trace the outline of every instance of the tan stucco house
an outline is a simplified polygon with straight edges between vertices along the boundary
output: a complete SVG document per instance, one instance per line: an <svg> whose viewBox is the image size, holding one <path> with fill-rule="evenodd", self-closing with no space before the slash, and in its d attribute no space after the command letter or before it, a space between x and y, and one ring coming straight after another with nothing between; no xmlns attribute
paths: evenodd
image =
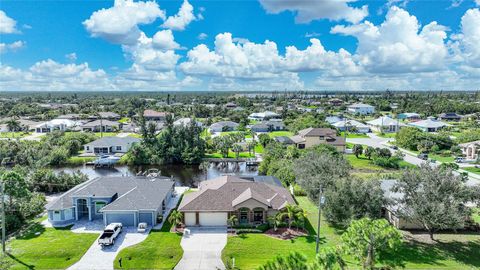
<svg viewBox="0 0 480 270"><path fill-rule="evenodd" d="M289 191L280 185L272 183L259 182L243 179L236 176L223 176L210 180L201 182L198 191L191 193L185 195L179 207L179 211L183 214L185 226L226 226L228 218L233 215L237 217L240 224L247 224L256 225L268 222L268 216L274 215L279 211L283 209L289 204L296 204Z"/></svg>
<svg viewBox="0 0 480 270"><path fill-rule="evenodd" d="M479 158L480 146L480 140L479 140L477 141L476 141L460 144L459 145L462 151L463 155L465 155L465 158L471 160L476 160Z"/></svg>
<svg viewBox="0 0 480 270"><path fill-rule="evenodd" d="M328 128L307 128L299 131L297 135L290 137L291 141L293 141L297 147L297 148L302 149L309 148L321 144L328 144L334 146L339 151L344 151L345 147L345 138L338 136L335 130Z"/></svg>

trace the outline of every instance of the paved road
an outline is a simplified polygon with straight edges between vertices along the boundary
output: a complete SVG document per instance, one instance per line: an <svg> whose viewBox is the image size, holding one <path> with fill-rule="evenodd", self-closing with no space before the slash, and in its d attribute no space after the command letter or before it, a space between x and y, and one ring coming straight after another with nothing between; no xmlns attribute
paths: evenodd
<svg viewBox="0 0 480 270"><path fill-rule="evenodd" d="M347 142L357 144L361 144L374 147L387 148L393 153L394 153L398 150L394 150L388 147L388 141L394 141L394 139L388 138L383 138L376 135L372 133L368 133L369 138L347 138ZM418 158L410 152L404 149L400 149L397 151L402 151L405 155L404 160L409 163L416 165L422 165L425 161ZM480 178L473 176L470 172L469 179L466 184L469 185L480 185ZM431 164L432 166L436 166L441 163L437 161L437 164ZM466 171L461 171L464 172Z"/></svg>
<svg viewBox="0 0 480 270"><path fill-rule="evenodd" d="M193 227L189 229L191 233L184 233L181 243L181 245L184 251L183 257L174 269L177 270L205 270L226 269L221 259L221 253L227 242L227 233L225 227Z"/></svg>

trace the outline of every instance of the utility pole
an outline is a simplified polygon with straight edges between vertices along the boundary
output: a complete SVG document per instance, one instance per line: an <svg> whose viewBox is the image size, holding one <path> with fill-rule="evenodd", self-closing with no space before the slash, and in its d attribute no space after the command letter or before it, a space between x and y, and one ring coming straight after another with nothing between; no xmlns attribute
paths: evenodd
<svg viewBox="0 0 480 270"><path fill-rule="evenodd" d="M6 234L5 215L5 209L4 194L5 186L3 182L0 186L1 206L2 230L2 246L3 256L5 256L6 252L5 242L6 240Z"/></svg>

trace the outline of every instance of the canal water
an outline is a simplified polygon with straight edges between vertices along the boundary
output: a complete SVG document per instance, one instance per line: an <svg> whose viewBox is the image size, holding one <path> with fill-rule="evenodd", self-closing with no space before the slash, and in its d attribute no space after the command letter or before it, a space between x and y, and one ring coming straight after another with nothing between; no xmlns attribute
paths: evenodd
<svg viewBox="0 0 480 270"><path fill-rule="evenodd" d="M99 168L95 169L91 166L84 165L72 167L61 167L54 170L58 172L63 171L71 173L77 170L87 175L90 179L103 176L131 176L135 175L139 172L143 172L150 169L155 169L159 170L162 176L171 177L176 181L176 185L180 186L197 187L198 183L207 179L212 179L224 175L253 176L258 175L257 167L247 167L245 162L240 162L238 167L230 163L228 167L224 168L210 164L209 168L206 172L199 169L199 165L164 165L143 167L121 166L116 166L113 168Z"/></svg>

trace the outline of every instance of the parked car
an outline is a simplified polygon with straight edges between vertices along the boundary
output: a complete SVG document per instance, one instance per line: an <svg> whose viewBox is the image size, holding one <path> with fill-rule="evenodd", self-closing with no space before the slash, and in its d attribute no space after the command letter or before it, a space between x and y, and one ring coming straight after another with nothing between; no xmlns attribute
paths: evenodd
<svg viewBox="0 0 480 270"><path fill-rule="evenodd" d="M391 149L398 150L398 147L395 145L391 145L390 147Z"/></svg>
<svg viewBox="0 0 480 270"><path fill-rule="evenodd" d="M424 153L419 153L421 154L417 155L417 158L424 160L428 160L428 154Z"/></svg>
<svg viewBox="0 0 480 270"><path fill-rule="evenodd" d="M457 157L455 160L456 163L462 163L466 162L466 159L463 157Z"/></svg>
<svg viewBox="0 0 480 270"><path fill-rule="evenodd" d="M102 245L100 246L114 245L115 241L115 240L122 230L122 224L120 223L110 223L104 230L102 234L98 240L98 244Z"/></svg>
<svg viewBox="0 0 480 270"><path fill-rule="evenodd" d="M137 228L137 232L142 233L144 233L146 230L148 225L146 224L148 223L142 222L140 223L139 223Z"/></svg>

